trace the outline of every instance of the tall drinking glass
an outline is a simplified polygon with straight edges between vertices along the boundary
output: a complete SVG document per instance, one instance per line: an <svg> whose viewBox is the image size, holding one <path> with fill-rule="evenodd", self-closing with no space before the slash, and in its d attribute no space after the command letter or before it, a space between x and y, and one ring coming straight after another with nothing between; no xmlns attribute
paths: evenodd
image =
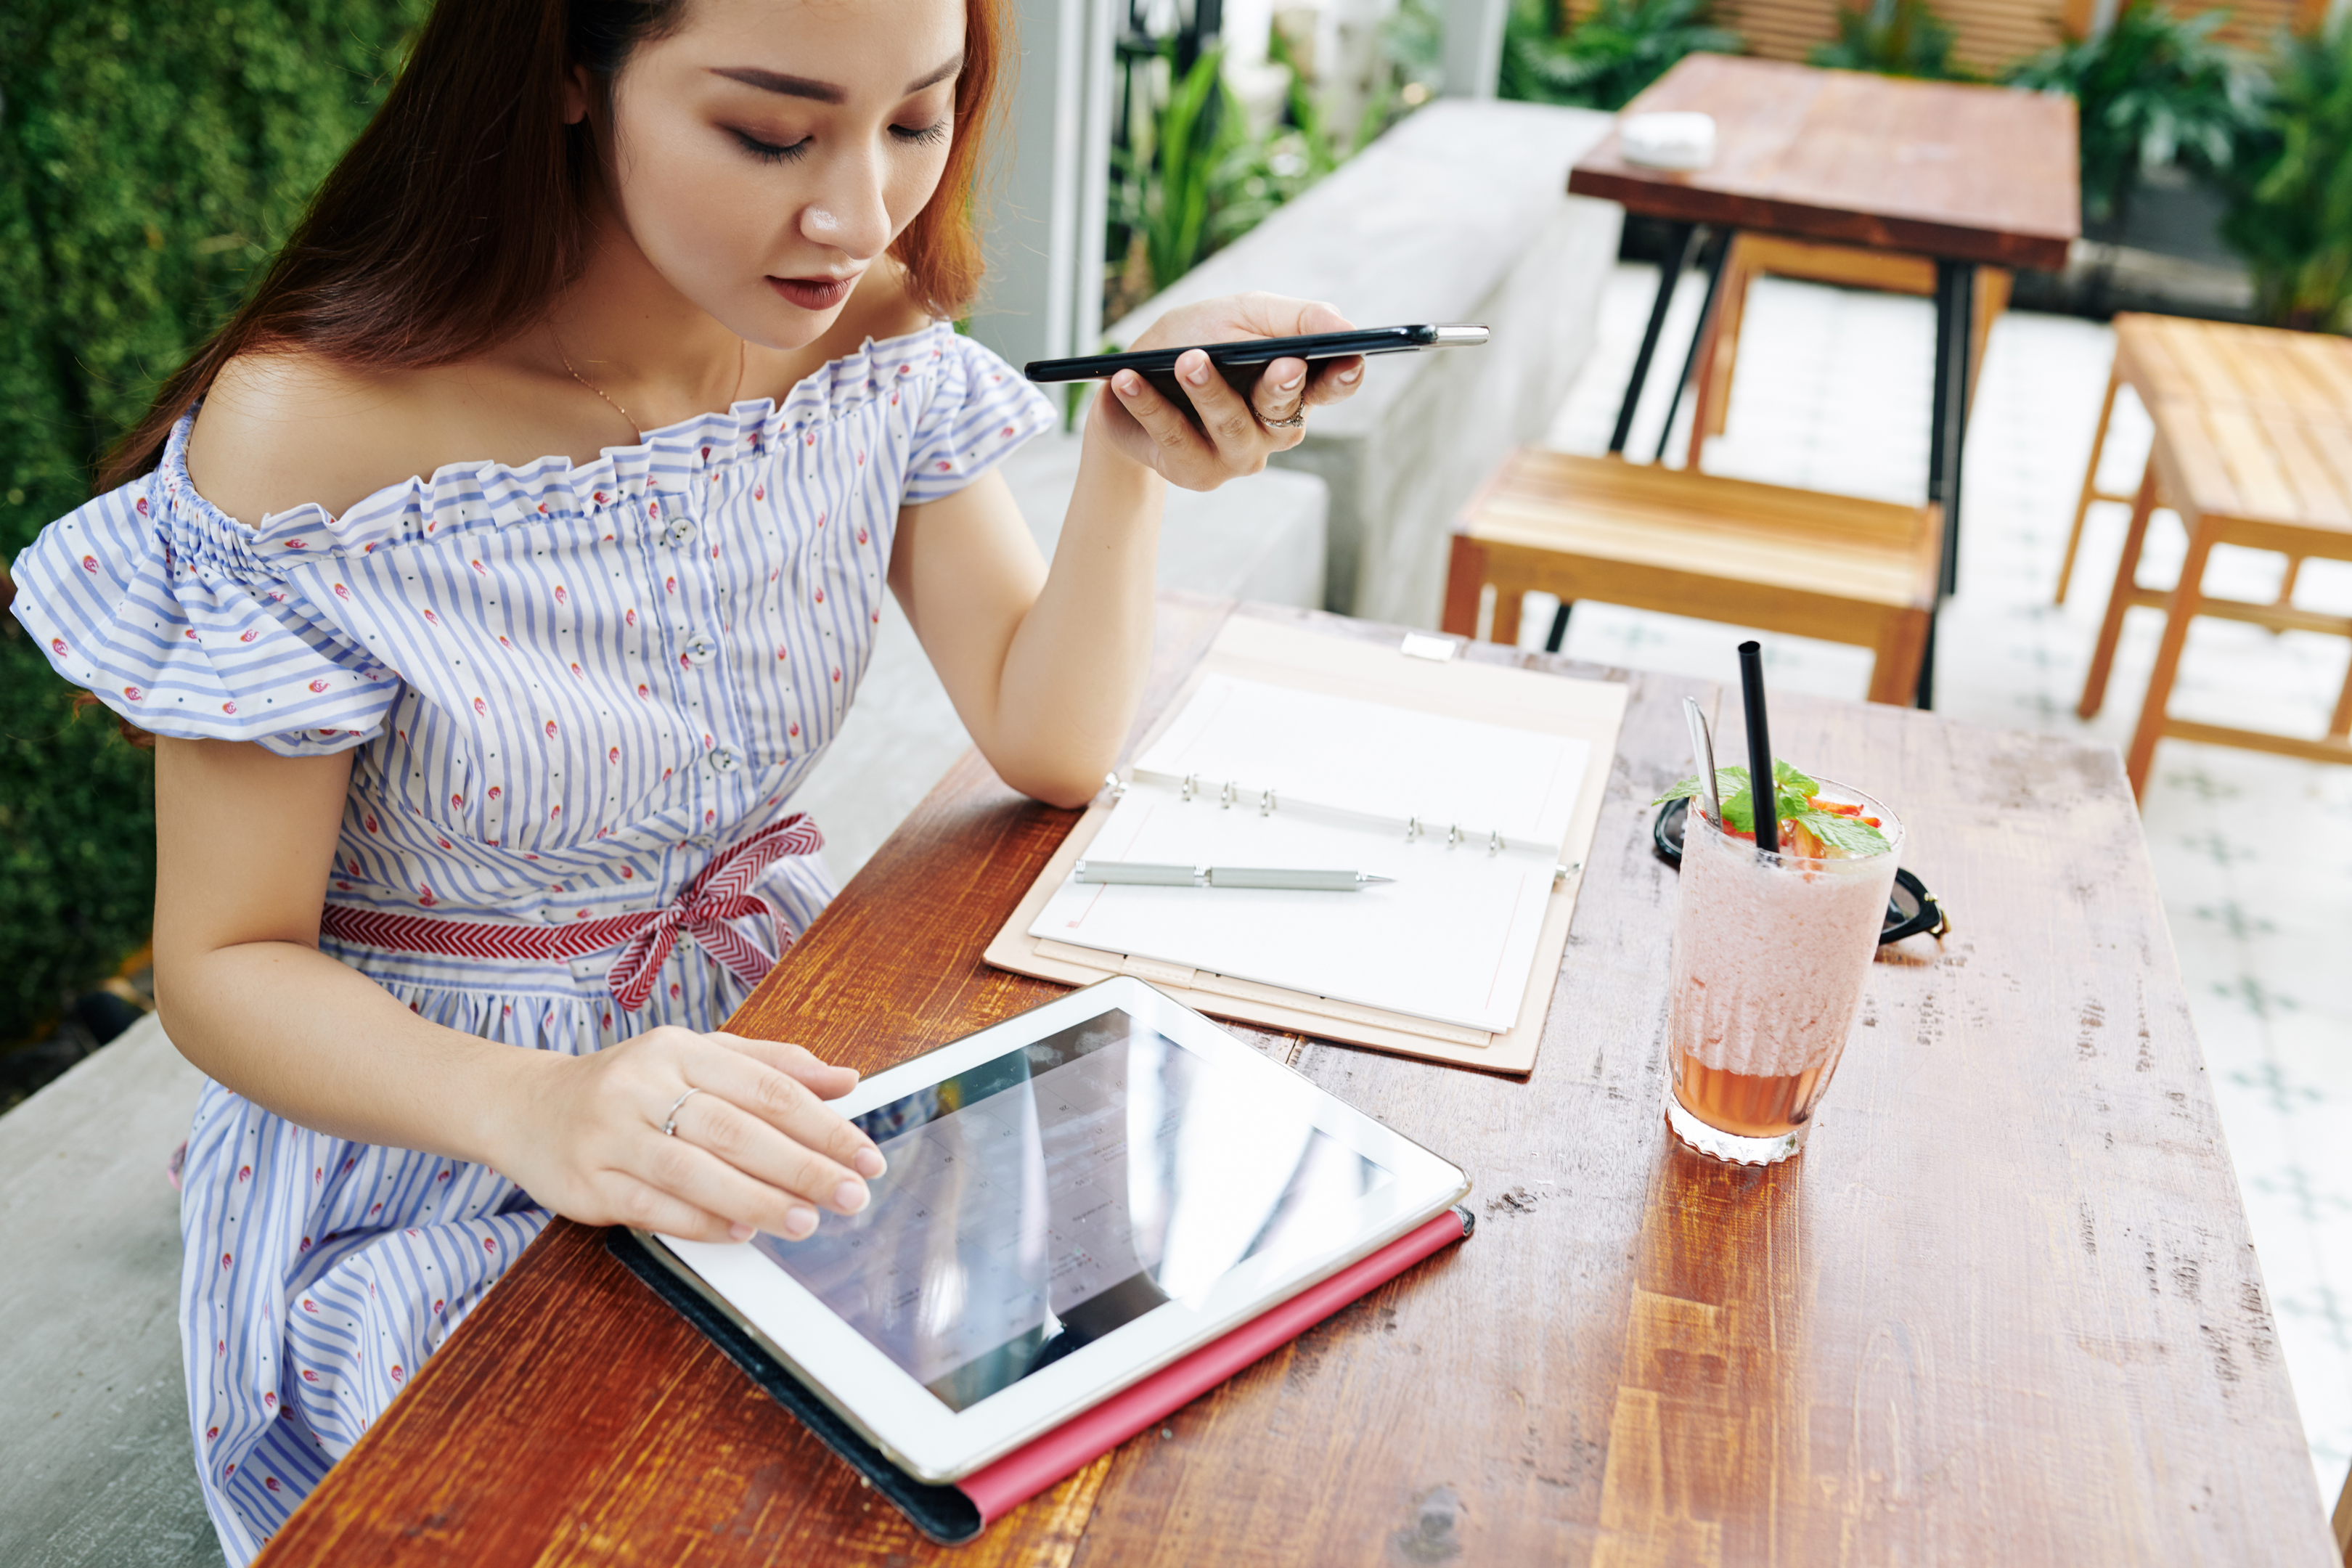
<svg viewBox="0 0 2352 1568"><path fill-rule="evenodd" d="M1801 1150L1816 1107L1843 1051L1884 925L1904 832L1894 814L1862 792L1821 780L1818 799L1855 805L1880 823L1889 847L1869 857L1814 858L1759 851L1750 839L1726 835L1694 801L1684 836L1678 912L1671 974L1666 1116L1674 1134L1702 1153L1739 1163L1769 1165Z"/></svg>

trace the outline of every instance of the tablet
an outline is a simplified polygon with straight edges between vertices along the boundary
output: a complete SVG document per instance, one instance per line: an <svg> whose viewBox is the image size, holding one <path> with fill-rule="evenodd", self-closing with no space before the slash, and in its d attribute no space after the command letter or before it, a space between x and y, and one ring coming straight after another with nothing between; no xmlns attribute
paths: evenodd
<svg viewBox="0 0 2352 1568"><path fill-rule="evenodd" d="M1101 982L867 1079L835 1106L873 1136L889 1165L858 1215L824 1215L814 1235L797 1243L764 1234L733 1246L650 1236L651 1251L748 1331L827 1405L915 1478L938 1484L956 1480L1423 1224L1468 1193L1462 1171L1315 1086L1140 981L1120 976Z"/></svg>

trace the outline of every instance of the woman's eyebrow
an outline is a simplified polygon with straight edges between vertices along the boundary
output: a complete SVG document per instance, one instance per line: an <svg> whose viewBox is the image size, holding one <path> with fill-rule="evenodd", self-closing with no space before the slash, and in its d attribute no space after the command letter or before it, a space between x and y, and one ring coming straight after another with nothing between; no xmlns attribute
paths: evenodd
<svg viewBox="0 0 2352 1568"><path fill-rule="evenodd" d="M922 78L909 84L906 90L910 94L923 89L959 74L965 61L964 53L961 52Z"/></svg>
<svg viewBox="0 0 2352 1568"><path fill-rule="evenodd" d="M751 67L734 68L710 68L711 73L764 91L837 105L846 102L847 95L844 88L829 83ZM958 75L964 63L964 55L961 52L905 89L909 95Z"/></svg>
<svg viewBox="0 0 2352 1568"><path fill-rule="evenodd" d="M709 68L712 73L756 89L782 95L807 99L830 104L845 104L847 95L844 89L836 85L755 68Z"/></svg>

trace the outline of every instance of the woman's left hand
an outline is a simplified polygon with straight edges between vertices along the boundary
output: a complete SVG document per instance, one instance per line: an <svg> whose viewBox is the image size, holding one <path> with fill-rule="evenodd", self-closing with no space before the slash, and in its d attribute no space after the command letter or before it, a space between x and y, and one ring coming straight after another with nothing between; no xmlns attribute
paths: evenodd
<svg viewBox="0 0 2352 1568"><path fill-rule="evenodd" d="M1096 401L1091 421L1118 450L1187 489L1212 490L1228 479L1259 472L1271 454L1297 445L1304 436L1303 416L1312 407L1346 399L1360 386L1365 364L1360 355L1315 363L1290 357L1273 361L1248 395L1230 385L1204 353L1195 351L1178 359L1175 377L1198 416L1198 425L1144 378L1122 370ZM1328 305L1255 292L1209 300L1171 310L1129 347L1132 350L1346 331L1352 325Z"/></svg>

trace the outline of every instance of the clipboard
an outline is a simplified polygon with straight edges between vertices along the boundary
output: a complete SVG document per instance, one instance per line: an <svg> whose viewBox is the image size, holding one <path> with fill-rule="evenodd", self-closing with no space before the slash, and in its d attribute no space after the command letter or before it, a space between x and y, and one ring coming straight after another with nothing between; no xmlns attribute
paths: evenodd
<svg viewBox="0 0 2352 1568"><path fill-rule="evenodd" d="M1559 853L1559 875L1546 902L1534 960L1515 1020L1507 1030L1489 1031L1172 963L1145 955L1116 953L1032 935L1031 927L1110 817L1113 802L1098 796L1074 827L983 954L988 963L1014 973L1080 986L1118 973L1137 975L1200 1012L1224 1018L1494 1072L1518 1075L1530 1071L1565 950L1585 860L1597 822L1629 693L1625 685L1409 653L1400 645L1330 637L1239 615L1228 619L1209 650L1135 752L1142 755L1174 721L1204 681L1227 677L1586 741L1585 771Z"/></svg>

